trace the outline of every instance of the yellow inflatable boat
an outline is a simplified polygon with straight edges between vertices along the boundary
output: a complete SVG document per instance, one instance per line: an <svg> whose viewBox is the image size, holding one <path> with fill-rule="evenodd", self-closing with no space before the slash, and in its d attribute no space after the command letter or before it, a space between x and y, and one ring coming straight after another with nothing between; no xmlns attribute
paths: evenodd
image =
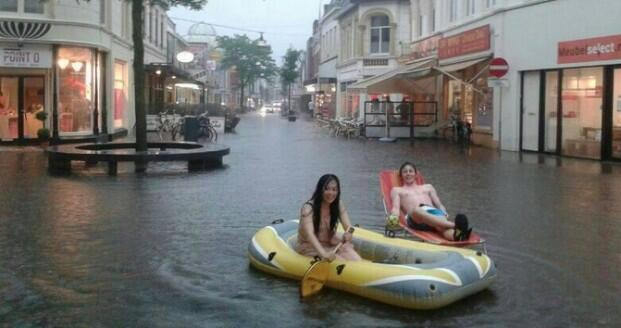
<svg viewBox="0 0 621 328"><path fill-rule="evenodd" d="M432 309L439 308L487 288L494 280L497 272L494 264L488 256L474 250L442 246L402 239L388 238L381 234L360 228L356 228L353 241L354 248L366 260L353 262L335 260L330 265L330 274L325 286L355 294L389 304L412 309ZM259 230L253 237L248 247L249 262L258 269L282 277L300 280L311 264L312 258L298 254L294 248L297 241L298 221L288 221L267 226Z"/></svg>

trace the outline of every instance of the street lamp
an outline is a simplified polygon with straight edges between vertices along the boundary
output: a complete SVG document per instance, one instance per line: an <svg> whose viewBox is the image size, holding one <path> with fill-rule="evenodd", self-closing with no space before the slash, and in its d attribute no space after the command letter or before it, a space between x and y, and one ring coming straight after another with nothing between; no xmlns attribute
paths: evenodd
<svg viewBox="0 0 621 328"><path fill-rule="evenodd" d="M267 47L269 46L265 40L263 36L263 32L260 32L260 37L257 41L257 45L260 47Z"/></svg>

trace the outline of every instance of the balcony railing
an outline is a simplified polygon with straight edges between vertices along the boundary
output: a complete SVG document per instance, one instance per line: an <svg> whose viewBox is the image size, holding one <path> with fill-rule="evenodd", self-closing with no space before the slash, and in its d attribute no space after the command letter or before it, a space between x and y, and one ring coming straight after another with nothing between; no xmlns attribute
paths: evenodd
<svg viewBox="0 0 621 328"><path fill-rule="evenodd" d="M363 66L388 66L389 62L388 59L364 59L363 62Z"/></svg>

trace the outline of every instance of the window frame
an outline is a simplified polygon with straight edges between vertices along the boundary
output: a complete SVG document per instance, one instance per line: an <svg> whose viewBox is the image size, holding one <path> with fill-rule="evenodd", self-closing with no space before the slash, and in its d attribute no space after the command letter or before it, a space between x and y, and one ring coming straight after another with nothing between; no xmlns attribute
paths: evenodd
<svg viewBox="0 0 621 328"><path fill-rule="evenodd" d="M391 38L391 28L390 17L387 15L382 13L380 14L376 14L369 17L369 54L378 55L386 54L390 54ZM373 17L385 17L387 21L387 25L383 25L373 26ZM372 40L374 31L378 31L378 47L377 52L373 52L373 42ZM388 31L387 49L383 52L382 45L384 41L383 36L383 31Z"/></svg>
<svg viewBox="0 0 621 328"><path fill-rule="evenodd" d="M449 5L449 22L455 22L457 19L458 15L457 0L450 0Z"/></svg>
<svg viewBox="0 0 621 328"><path fill-rule="evenodd" d="M26 1L28 0L14 0L15 2L16 10L0 10L0 13L13 13L17 14L34 15L45 15L47 7L46 3L38 2L41 6L42 10L42 12L34 12L26 11ZM31 0L34 1L40 1L38 0Z"/></svg>

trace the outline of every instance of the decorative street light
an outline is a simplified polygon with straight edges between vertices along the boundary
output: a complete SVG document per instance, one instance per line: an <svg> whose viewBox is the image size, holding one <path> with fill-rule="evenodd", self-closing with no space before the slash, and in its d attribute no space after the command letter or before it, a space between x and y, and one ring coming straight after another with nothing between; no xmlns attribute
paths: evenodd
<svg viewBox="0 0 621 328"><path fill-rule="evenodd" d="M269 46L263 37L263 32L260 32L260 37L257 41L257 45L260 47L267 47Z"/></svg>

